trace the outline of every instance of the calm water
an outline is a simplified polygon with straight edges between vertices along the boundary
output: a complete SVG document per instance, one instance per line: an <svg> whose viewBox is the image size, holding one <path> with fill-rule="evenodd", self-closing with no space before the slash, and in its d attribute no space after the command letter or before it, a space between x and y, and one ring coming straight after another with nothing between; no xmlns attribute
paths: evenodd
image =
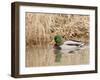
<svg viewBox="0 0 100 80"><path fill-rule="evenodd" d="M84 64L88 64L89 62L89 47L87 46L85 46L79 50L75 51L71 53L69 53L66 51L63 52L63 51L53 49L53 47L51 46L33 46L35 47L26 48L26 60L25 64L26 62L26 67L35 67L39 66L37 67L42 66L56 66L60 65L58 66L65 65L73 65Z"/></svg>

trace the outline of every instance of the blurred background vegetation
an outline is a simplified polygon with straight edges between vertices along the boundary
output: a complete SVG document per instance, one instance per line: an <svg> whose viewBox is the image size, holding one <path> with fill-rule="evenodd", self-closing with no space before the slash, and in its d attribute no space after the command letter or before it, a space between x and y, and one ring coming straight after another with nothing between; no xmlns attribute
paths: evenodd
<svg viewBox="0 0 100 80"><path fill-rule="evenodd" d="M62 36L63 40L63 42L67 40L76 40L84 42L86 44L90 43L89 42L89 17L88 15L84 15L70 14L54 14L38 13L31 13L27 12L25 18L26 23L25 21L26 28L25 26L26 41L26 45L28 46L37 45L44 45L42 44L47 45L49 44L53 45L54 43L54 38L56 34L57 36L57 34L61 36Z"/></svg>

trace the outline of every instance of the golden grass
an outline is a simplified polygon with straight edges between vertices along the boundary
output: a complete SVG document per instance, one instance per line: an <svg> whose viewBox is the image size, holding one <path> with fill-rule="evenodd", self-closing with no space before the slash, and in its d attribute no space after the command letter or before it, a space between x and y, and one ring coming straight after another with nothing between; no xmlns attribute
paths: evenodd
<svg viewBox="0 0 100 80"><path fill-rule="evenodd" d="M77 15L73 14L75 15L69 14L53 14L37 13L26 13L26 25L25 29L26 33L25 31L26 35L26 42L27 46L37 45L50 44L54 44L54 40L53 39L56 34L58 34L62 36L64 41L67 40L71 39L76 40L83 41L81 42L88 43L89 41L89 16L85 15Z"/></svg>

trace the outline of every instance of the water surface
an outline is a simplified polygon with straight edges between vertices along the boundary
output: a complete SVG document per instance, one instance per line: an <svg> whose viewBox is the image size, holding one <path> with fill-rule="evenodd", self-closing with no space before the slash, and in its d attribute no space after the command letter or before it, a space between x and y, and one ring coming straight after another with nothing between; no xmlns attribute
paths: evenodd
<svg viewBox="0 0 100 80"><path fill-rule="evenodd" d="M34 46L32 47L27 47L26 50L26 60L25 58L26 62L25 60L26 66L27 67L32 67L47 66L57 66L72 65L87 64L89 63L89 47L87 46L82 47L80 50L77 50L73 52L69 53L66 51L64 52L59 50L55 50L52 46Z"/></svg>

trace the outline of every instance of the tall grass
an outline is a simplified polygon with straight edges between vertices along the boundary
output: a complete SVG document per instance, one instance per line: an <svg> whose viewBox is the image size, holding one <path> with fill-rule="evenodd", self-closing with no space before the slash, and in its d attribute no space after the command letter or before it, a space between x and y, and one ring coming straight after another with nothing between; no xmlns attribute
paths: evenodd
<svg viewBox="0 0 100 80"><path fill-rule="evenodd" d="M25 30L26 38L26 42L27 46L38 45L43 45L54 44L54 40L53 39L56 34L58 34L62 36L63 37L63 41L73 39L73 40L77 40L81 41L85 43L88 43L89 41L89 16L85 15L65 14L53 14L37 13L26 13L26 18L25 16L26 24Z"/></svg>

